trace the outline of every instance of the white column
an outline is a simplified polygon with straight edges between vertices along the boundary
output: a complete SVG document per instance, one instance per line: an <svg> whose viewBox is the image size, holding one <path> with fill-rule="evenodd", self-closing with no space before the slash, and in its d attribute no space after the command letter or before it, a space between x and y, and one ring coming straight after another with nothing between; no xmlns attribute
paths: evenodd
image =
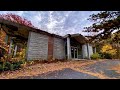
<svg viewBox="0 0 120 90"><path fill-rule="evenodd" d="M70 39L71 38L67 37L67 55L68 59L71 59L71 48L70 43Z"/></svg>
<svg viewBox="0 0 120 90"><path fill-rule="evenodd" d="M89 44L88 42L87 47L88 59L90 59L90 49Z"/></svg>
<svg viewBox="0 0 120 90"><path fill-rule="evenodd" d="M83 59L88 57L87 49L87 45L85 44L83 45L82 46L82 57Z"/></svg>
<svg viewBox="0 0 120 90"><path fill-rule="evenodd" d="M16 56L17 50L17 44L15 47L14 56Z"/></svg>
<svg viewBox="0 0 120 90"><path fill-rule="evenodd" d="M12 44L13 42L11 38L10 42L9 51L9 55L11 52Z"/></svg>

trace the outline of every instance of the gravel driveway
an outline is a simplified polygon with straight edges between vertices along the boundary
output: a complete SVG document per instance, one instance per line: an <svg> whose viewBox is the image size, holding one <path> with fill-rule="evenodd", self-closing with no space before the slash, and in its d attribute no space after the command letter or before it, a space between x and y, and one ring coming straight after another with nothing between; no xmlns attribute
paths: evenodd
<svg viewBox="0 0 120 90"><path fill-rule="evenodd" d="M37 76L31 76L33 77L29 76L23 77L18 77L18 79L30 79L28 78L33 79L98 79L100 78L89 74L85 74L87 73L77 71L70 68L64 68L64 69L51 72L48 72L44 74L41 74ZM90 72L94 73L98 72L96 73L101 73L101 72L105 75L110 78L120 78L120 74L115 71L116 70L111 70L112 67L120 65L120 61L118 60L106 60L102 61L98 61L97 63L90 65L82 67L76 67L84 71L85 70L86 72L86 70Z"/></svg>

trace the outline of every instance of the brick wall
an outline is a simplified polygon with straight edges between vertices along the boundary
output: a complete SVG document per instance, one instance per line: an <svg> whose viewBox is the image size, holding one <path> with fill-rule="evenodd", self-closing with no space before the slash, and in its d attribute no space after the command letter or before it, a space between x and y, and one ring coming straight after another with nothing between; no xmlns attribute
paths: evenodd
<svg viewBox="0 0 120 90"><path fill-rule="evenodd" d="M48 60L52 59L53 57L53 52L54 46L53 48L54 44L54 37L50 36L48 38Z"/></svg>

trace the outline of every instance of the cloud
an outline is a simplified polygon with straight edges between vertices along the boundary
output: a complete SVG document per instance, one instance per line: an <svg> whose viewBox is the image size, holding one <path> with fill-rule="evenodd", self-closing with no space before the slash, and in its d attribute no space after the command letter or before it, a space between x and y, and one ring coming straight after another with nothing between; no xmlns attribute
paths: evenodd
<svg viewBox="0 0 120 90"><path fill-rule="evenodd" d="M66 35L67 34L81 33L81 34L85 35L84 31L83 33L82 31L84 27L89 26L94 22L92 22L88 21L89 15L94 14L92 13L97 13L100 11L0 11L0 14L13 13L21 16L22 17L26 18L26 19L31 21L34 26L39 28L40 29L51 33L58 34L62 36Z"/></svg>

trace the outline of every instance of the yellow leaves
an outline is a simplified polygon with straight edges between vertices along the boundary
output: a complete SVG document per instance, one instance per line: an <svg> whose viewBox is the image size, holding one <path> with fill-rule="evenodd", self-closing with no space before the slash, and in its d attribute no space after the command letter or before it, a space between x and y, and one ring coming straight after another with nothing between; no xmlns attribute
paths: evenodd
<svg viewBox="0 0 120 90"><path fill-rule="evenodd" d="M117 50L113 48L110 44L106 44L102 47L101 52L103 53L107 53L113 55L115 55L117 52Z"/></svg>
<svg viewBox="0 0 120 90"><path fill-rule="evenodd" d="M0 30L0 48L5 49L3 50L8 51L9 46L5 43L5 40L6 34L1 28Z"/></svg>

